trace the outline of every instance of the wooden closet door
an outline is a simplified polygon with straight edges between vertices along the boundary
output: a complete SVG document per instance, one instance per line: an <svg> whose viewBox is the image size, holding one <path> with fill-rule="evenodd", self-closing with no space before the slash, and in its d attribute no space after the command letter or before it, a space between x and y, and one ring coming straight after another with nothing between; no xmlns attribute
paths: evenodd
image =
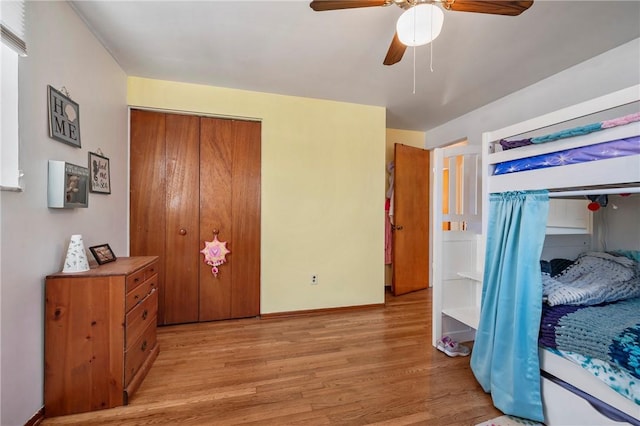
<svg viewBox="0 0 640 426"><path fill-rule="evenodd" d="M186 115L166 114L166 212L165 267L164 324L172 324L198 321L199 278L198 273L200 243L199 216L199 176L200 162L199 157L200 117Z"/></svg>
<svg viewBox="0 0 640 426"><path fill-rule="evenodd" d="M236 257L235 242L232 238L231 206L232 194L232 180L231 175L233 156L233 143L232 139L233 129L232 120L209 118L202 117L201 122L200 156L202 164L200 171L200 232L201 246L204 247L204 241L211 241L214 236L214 230L219 231L218 240L227 242L227 247L232 252L226 256L227 262L219 267L219 273L217 277L212 274L211 267L205 264L201 254L200 259L200 295L199 299L200 321L231 319L231 310L232 266Z"/></svg>
<svg viewBox="0 0 640 426"><path fill-rule="evenodd" d="M165 246L166 212L166 175L165 160L166 156L165 133L165 114L156 112L137 110L131 110L130 118L130 256L141 256L152 255L159 256L158 269L158 324L164 324L164 297L165 269L163 261L166 259Z"/></svg>
<svg viewBox="0 0 640 426"><path fill-rule="evenodd" d="M260 190L261 176L261 123L249 121L234 121L234 134L232 180L232 238L234 250L239 254L234 258L233 271L233 284L231 298L231 317L236 318L256 316L260 313Z"/></svg>
<svg viewBox="0 0 640 426"><path fill-rule="evenodd" d="M219 230L219 240L228 242L227 246L231 252L227 257L227 263L221 266L218 277L214 277L209 266L202 263L200 270L200 321L247 317L259 315L260 281L260 162L261 124L256 122L209 118L201 118L200 216L201 242L213 239L213 230Z"/></svg>

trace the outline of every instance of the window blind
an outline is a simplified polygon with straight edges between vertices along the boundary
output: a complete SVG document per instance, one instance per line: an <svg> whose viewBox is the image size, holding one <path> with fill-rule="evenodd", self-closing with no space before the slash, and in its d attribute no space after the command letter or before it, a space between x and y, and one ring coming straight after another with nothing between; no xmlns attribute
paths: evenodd
<svg viewBox="0 0 640 426"><path fill-rule="evenodd" d="M17 52L20 56L26 56L27 50L24 34L24 27L25 4L24 0L2 0L0 3L0 21L1 37L3 44L7 45Z"/></svg>
<svg viewBox="0 0 640 426"><path fill-rule="evenodd" d="M19 85L18 72L19 56L26 56L26 43L24 39L25 29L25 0L0 0L0 19L1 41L0 46L1 50L0 73L2 89L0 95L0 190L6 190L21 191L20 184L21 173L19 169Z"/></svg>

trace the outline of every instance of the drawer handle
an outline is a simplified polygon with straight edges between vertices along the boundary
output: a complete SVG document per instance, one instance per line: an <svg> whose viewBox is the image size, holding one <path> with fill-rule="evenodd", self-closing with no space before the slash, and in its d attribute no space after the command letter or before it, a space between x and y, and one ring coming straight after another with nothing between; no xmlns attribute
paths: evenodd
<svg viewBox="0 0 640 426"><path fill-rule="evenodd" d="M179 230L179 234L183 236L187 234L187 230L183 228Z"/></svg>
<svg viewBox="0 0 640 426"><path fill-rule="evenodd" d="M139 299L139 295L137 293L134 297L134 299L137 299L135 300Z"/></svg>
<svg viewBox="0 0 640 426"><path fill-rule="evenodd" d="M144 321L147 317L148 315L148 311L149 310L145 309L142 314L142 318Z"/></svg>
<svg viewBox="0 0 640 426"><path fill-rule="evenodd" d="M141 346L141 351L145 352L144 351L146 350L147 346L147 342L146 340L144 341L143 342Z"/></svg>
<svg viewBox="0 0 640 426"><path fill-rule="evenodd" d="M138 283L136 282L139 282L140 278L136 278L135 277L134 282Z"/></svg>

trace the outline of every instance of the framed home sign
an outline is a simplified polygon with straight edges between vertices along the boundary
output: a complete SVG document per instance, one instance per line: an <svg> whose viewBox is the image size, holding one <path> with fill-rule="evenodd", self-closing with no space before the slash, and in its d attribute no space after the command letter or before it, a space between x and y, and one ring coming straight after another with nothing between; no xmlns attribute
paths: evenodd
<svg viewBox="0 0 640 426"><path fill-rule="evenodd" d="M90 191L96 193L102 193L109 194L111 193L110 186L110 163L108 158L96 153L89 152L89 167L91 179L90 180Z"/></svg>
<svg viewBox="0 0 640 426"><path fill-rule="evenodd" d="M79 116L79 105L68 97L68 96L48 85L49 136L54 139L78 148L82 147L81 146Z"/></svg>

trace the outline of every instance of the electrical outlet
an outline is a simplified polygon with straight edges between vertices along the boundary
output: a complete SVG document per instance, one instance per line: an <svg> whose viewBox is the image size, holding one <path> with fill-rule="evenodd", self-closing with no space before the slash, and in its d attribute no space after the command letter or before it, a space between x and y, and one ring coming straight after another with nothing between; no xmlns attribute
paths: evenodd
<svg viewBox="0 0 640 426"><path fill-rule="evenodd" d="M311 274L311 282L310 280L311 285L317 285L319 281L318 276L317 274L313 274L312 276Z"/></svg>

